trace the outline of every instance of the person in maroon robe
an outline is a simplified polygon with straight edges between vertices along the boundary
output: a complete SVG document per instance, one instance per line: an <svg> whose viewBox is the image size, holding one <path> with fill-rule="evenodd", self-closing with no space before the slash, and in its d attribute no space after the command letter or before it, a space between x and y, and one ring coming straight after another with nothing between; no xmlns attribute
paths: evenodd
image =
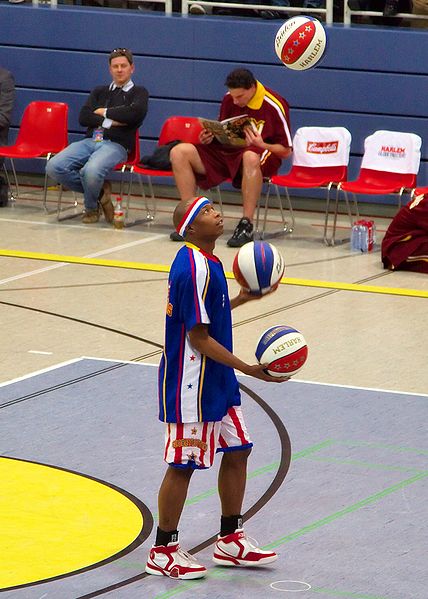
<svg viewBox="0 0 428 599"><path fill-rule="evenodd" d="M381 253L384 267L393 270L407 270L428 273L428 187L416 189L410 202L399 210L389 226L382 242Z"/></svg>

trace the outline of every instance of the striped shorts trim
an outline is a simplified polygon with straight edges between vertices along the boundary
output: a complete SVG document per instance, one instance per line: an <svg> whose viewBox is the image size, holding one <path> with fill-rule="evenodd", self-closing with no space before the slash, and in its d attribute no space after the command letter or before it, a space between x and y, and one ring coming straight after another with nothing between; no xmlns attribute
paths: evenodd
<svg viewBox="0 0 428 599"><path fill-rule="evenodd" d="M248 434L242 413L241 406L235 406L230 408L222 420L218 422L172 423L167 423L165 433L165 443L164 460L169 464L176 467L191 467L197 469L204 469L212 466L216 452L225 452L252 447L252 443Z"/></svg>

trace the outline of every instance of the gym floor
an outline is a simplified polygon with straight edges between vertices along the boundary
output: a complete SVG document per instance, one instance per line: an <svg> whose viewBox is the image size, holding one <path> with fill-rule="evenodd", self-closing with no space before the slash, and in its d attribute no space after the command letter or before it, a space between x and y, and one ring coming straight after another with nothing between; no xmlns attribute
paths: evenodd
<svg viewBox="0 0 428 599"><path fill-rule="evenodd" d="M206 579L190 583L145 575L145 559L154 535L157 490L165 468L162 461L163 425L157 420L156 369L163 341L167 270L179 246L169 240L174 199L159 199L156 220L146 225L142 204L133 197L130 216L139 223L118 231L103 222L82 226L79 217L57 222L55 191L48 193L49 214L43 211L35 189L26 187L15 203L0 210L0 299L2 332L0 378L0 464L3 492L0 496L0 516L2 520L0 590L7 599L75 599L102 596L124 598L235 598L239 596L311 599L426 599L426 584L426 455L425 417L428 385L426 361L428 277L422 274L383 271L378 244L371 254L352 253L347 242L328 247L322 241L323 213L298 210L293 234L268 239L283 253L286 264L285 278L276 293L233 311L235 354L253 364L255 344L263 330L277 324L291 325L305 333L310 355L302 371L289 383L274 386L240 375L247 424L254 443L245 502L246 532L260 544L279 552L279 561L263 569L224 569L211 564L212 542L219 525L219 504L215 489L218 460L212 470L194 474L180 528L181 544L210 569ZM239 206L225 206L225 235L218 241L216 253L230 273L235 251L225 245L239 217ZM341 216L337 237L349 238L349 221ZM391 219L376 217L378 243ZM267 228L273 229L278 215L272 209ZM235 280L229 279L231 296L238 292Z"/></svg>

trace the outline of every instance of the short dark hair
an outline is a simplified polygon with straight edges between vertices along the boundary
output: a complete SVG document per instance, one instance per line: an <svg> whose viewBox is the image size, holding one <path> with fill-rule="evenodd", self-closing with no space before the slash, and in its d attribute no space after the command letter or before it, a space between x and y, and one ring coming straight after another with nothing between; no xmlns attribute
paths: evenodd
<svg viewBox="0 0 428 599"><path fill-rule="evenodd" d="M125 48L116 48L111 51L111 52L109 56L109 63L111 63L112 59L116 58L117 57L126 57L129 63L133 65L133 57L132 53L129 49Z"/></svg>
<svg viewBox="0 0 428 599"><path fill-rule="evenodd" d="M254 76L251 71L242 68L238 68L229 73L227 77L224 85L230 89L236 89L241 88L246 89L250 89L252 86L258 84Z"/></svg>

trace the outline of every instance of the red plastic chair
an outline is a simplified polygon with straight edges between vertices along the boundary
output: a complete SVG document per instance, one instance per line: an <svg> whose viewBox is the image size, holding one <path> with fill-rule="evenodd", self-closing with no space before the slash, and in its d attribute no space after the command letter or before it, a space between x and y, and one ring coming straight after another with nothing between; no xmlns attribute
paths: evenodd
<svg viewBox="0 0 428 599"><path fill-rule="evenodd" d="M364 144L364 153L358 178L354 181L343 182L339 186L339 190L344 192L345 198L348 192L352 193L356 204L356 194L377 195L398 195L398 208L401 208L401 200L403 193L411 193L416 186L417 175L419 170L422 140L420 136L412 133L379 130L366 138Z"/></svg>
<svg viewBox="0 0 428 599"><path fill-rule="evenodd" d="M47 162L53 154L58 153L68 145L68 105L64 103L40 101L30 102L25 110L21 122L17 138L13 145L0 147L0 157L9 158L13 172L17 198L19 194L19 186L13 159L25 159L44 158ZM47 176L45 172L43 206L46 211L47 181Z"/></svg>
<svg viewBox="0 0 428 599"><path fill-rule="evenodd" d="M172 116L165 121L162 127L157 145L161 146L176 140L179 140L183 142L196 144L199 143L199 135L202 128L198 118L194 117L178 116ZM133 170L139 177L141 191L145 204L147 212L146 220L150 221L154 219L156 214L156 199L153 188L151 177L173 177L173 172L170 170L159 170L147 168L142 165L136 165ZM141 177L146 175L147 179L153 208L149 207Z"/></svg>
<svg viewBox="0 0 428 599"><path fill-rule="evenodd" d="M289 193L287 188L323 188L327 189L324 229L323 239L327 243L334 243L334 239L327 240L328 221L330 208L330 194L332 187L346 180L349 157L351 138L350 132L345 127L302 127L297 130L293 140L293 161L291 169L287 175L276 175L271 178L271 182L275 187L282 218L283 232L290 233L294 230L295 219ZM279 187L284 187L288 209L291 217L290 225L285 219ZM263 231L264 232L266 224L269 189L265 203ZM352 225L352 216L349 204L346 197L347 209Z"/></svg>

